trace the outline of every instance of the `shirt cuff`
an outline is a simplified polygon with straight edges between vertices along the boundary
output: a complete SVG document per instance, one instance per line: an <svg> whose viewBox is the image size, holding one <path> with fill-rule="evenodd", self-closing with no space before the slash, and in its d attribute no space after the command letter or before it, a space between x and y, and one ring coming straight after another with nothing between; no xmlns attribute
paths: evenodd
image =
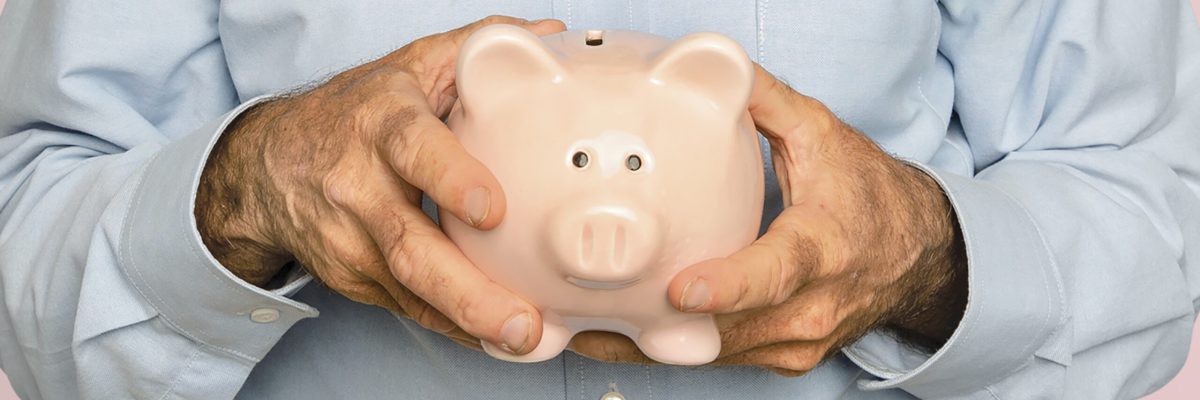
<svg viewBox="0 0 1200 400"><path fill-rule="evenodd" d="M949 173L944 173L914 162L905 161L934 178L944 191L957 215L967 254L968 300L964 316L950 339L932 356L917 351L880 332L873 332L842 351L856 364L879 379L869 379L858 382L861 388L867 390L899 388L921 398L965 396L979 392L1032 361L1035 354L1064 364L1063 352L1051 337L1065 324L1065 297L1060 276L1051 253L1031 215L1014 199L988 183Z"/></svg>
<svg viewBox="0 0 1200 400"><path fill-rule="evenodd" d="M268 99L264 96L246 102L210 125L164 146L147 165L135 190L122 231L124 245L120 250L123 268L137 291L155 308L166 323L186 337L252 362L259 362L286 331L297 321L319 315L315 309L286 297L308 281L310 277L301 277L274 291L265 290L242 281L221 265L208 251L199 234L193 212L199 180L211 148L229 124L245 110Z"/></svg>

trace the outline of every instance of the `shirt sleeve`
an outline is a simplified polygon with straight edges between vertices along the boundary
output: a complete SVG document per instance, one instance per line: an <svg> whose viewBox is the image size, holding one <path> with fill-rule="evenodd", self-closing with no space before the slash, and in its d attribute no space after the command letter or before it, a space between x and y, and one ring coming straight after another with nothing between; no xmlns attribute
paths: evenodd
<svg viewBox="0 0 1200 400"><path fill-rule="evenodd" d="M285 297L307 281L301 278L278 290L267 291L238 280L214 260L200 241L193 216L194 193L210 146L233 117L259 99L239 105L217 32L217 3L205 0L130 2L102 0L12 1L0 16L0 160L0 363L22 398L233 398L253 367L297 320L317 315L314 309Z"/></svg>
<svg viewBox="0 0 1200 400"><path fill-rule="evenodd" d="M914 351L881 334L871 334L844 352L874 377L859 383L865 389L899 388L923 398L1131 398L1143 396L1168 382L1184 363L1200 295L1200 34L1187 1L1136 2L1120 1L996 1L942 0L940 54L953 68L955 100L949 135L964 138L974 166L974 176L962 176L917 164L941 184L958 216L968 255L969 300L964 316L950 341L931 356Z"/></svg>

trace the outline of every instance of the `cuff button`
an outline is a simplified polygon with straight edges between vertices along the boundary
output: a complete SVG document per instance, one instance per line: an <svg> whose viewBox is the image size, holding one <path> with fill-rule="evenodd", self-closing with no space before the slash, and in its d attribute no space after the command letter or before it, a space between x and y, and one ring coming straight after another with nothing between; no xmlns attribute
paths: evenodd
<svg viewBox="0 0 1200 400"><path fill-rule="evenodd" d="M276 321L280 318L280 314L278 310L271 308L260 308L253 310L250 314L250 319L257 323L272 323Z"/></svg>

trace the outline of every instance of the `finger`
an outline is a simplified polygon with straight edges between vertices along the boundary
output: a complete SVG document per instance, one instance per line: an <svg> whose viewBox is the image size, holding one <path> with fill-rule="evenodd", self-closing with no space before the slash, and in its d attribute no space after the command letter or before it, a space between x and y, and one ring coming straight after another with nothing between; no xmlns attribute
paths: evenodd
<svg viewBox="0 0 1200 400"><path fill-rule="evenodd" d="M623 335L611 332L597 331L587 331L579 333L573 337L568 346L574 352L599 361L625 363L655 363L655 361L644 354L631 339Z"/></svg>
<svg viewBox="0 0 1200 400"><path fill-rule="evenodd" d="M484 351L478 339L471 340L454 337L450 337L450 339L462 346L478 351Z"/></svg>
<svg viewBox="0 0 1200 400"><path fill-rule="evenodd" d="M749 365L758 366L774 370L783 370L801 374L811 371L823 361L827 352L828 346L822 343L808 342L783 342L760 347L744 352L718 359L715 363L721 365Z"/></svg>
<svg viewBox="0 0 1200 400"><path fill-rule="evenodd" d="M472 343L474 345L471 347L482 349L479 338L473 336L467 333L460 328L456 327L448 332L442 333L446 336L450 338L468 342Z"/></svg>
<svg viewBox="0 0 1200 400"><path fill-rule="evenodd" d="M672 281L668 289L669 302L683 312L727 313L780 304L787 300L795 291L810 280L815 271L818 260L818 247L813 240L802 235L786 222L789 209L784 212L762 237L747 247L726 258L708 260L684 269Z"/></svg>
<svg viewBox="0 0 1200 400"><path fill-rule="evenodd" d="M539 36L544 36L565 31L567 28L563 21L555 19L541 19L543 20L534 21L524 27Z"/></svg>
<svg viewBox="0 0 1200 400"><path fill-rule="evenodd" d="M398 117L389 118L387 140L380 140L381 152L400 176L429 195L434 201L464 223L482 229L492 229L502 220L506 207L504 194L497 180L485 166L467 152L440 119L434 115L434 110L423 107L406 107L387 113ZM566 26L560 21L551 19L532 22L508 16L490 16L447 33L453 45L439 47L456 49L474 32L486 26L497 24L509 24L523 27L536 34L543 35L564 31ZM406 91L402 95L418 99L424 98L424 93ZM447 72L454 71L451 64Z"/></svg>
<svg viewBox="0 0 1200 400"><path fill-rule="evenodd" d="M407 238L381 239L395 244L387 252L394 273L399 281L438 310L469 335L488 341L515 354L523 354L533 349L540 340L542 324L537 310L512 293L491 281L473 265L430 223L426 220L405 228ZM385 237L396 228L378 227L380 238Z"/></svg>
<svg viewBox="0 0 1200 400"><path fill-rule="evenodd" d="M789 378L793 378L802 376L808 373L808 371L800 371L778 368L767 367L766 369L783 377Z"/></svg>
<svg viewBox="0 0 1200 400"><path fill-rule="evenodd" d="M391 261L392 269L398 280L472 336L488 341L515 354L523 354L533 349L540 340L542 323L536 309L511 292L488 279L427 219L423 215L412 218L422 218L410 228L406 228L405 238L381 239L396 244L385 251ZM395 228L380 227L382 238Z"/></svg>
<svg viewBox="0 0 1200 400"><path fill-rule="evenodd" d="M373 181L364 181L358 177L343 177L335 182L331 197L339 200L338 204L356 216L379 247L397 281L438 310L469 334L521 355L528 352L540 341L542 323L536 309L511 292L491 281L468 260L420 210L400 200L403 195L397 185Z"/></svg>
<svg viewBox="0 0 1200 400"><path fill-rule="evenodd" d="M324 226L319 243L324 243L323 256L309 255L308 259L324 259L325 268L309 269L318 279L349 298L358 302L377 305L388 310L398 317L408 318L433 331L444 332L457 327L450 320L399 283L392 274L378 246L368 232L360 224L352 222ZM354 217L346 213L345 218L338 216L337 221L353 221Z"/></svg>
<svg viewBox="0 0 1200 400"><path fill-rule="evenodd" d="M806 287L786 302L777 306L758 310L750 313L740 319L734 327L722 331L722 354L733 354L742 352L768 344L786 342L813 342L827 339L837 331L851 308L841 307L840 296L833 295L836 285L822 285L821 288Z"/></svg>
<svg viewBox="0 0 1200 400"><path fill-rule="evenodd" d="M455 330L459 329L455 323L431 305L401 285L389 272L388 276L379 278L380 287L385 289L392 298L396 299L397 303L403 310L403 315L428 329L439 333L446 334Z"/></svg>
<svg viewBox="0 0 1200 400"><path fill-rule="evenodd" d="M817 133L831 131L827 128L833 124L832 115L822 103L810 97L802 95L764 69L761 65L755 64L756 70L755 80L748 108L757 128L769 139L788 139L791 135Z"/></svg>
<svg viewBox="0 0 1200 400"><path fill-rule="evenodd" d="M364 281L347 282L343 282L336 287L328 286L332 289L343 295L349 299L359 303L377 306L386 310L395 315L404 315L405 311L395 298L391 297L387 291L381 286L374 282L363 280Z"/></svg>
<svg viewBox="0 0 1200 400"><path fill-rule="evenodd" d="M514 17L501 15L491 15L449 32L451 36L459 46L473 33L489 25L502 24L514 25L522 27L537 35L541 36L561 32L566 30L566 26L562 21L555 19L547 19L532 21Z"/></svg>
<svg viewBox="0 0 1200 400"><path fill-rule="evenodd" d="M379 141L379 151L397 174L407 182L427 193L434 202L468 225L483 229L492 229L502 220L506 207L505 195L497 179L486 167L464 149L458 140L443 122L425 110L418 112L410 112L410 116L395 127L394 133Z"/></svg>

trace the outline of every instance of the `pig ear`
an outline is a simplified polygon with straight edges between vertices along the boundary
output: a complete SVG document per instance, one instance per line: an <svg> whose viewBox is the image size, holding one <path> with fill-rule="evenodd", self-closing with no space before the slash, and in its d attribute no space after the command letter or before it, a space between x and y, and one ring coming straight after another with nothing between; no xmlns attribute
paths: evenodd
<svg viewBox="0 0 1200 400"><path fill-rule="evenodd" d="M465 41L460 51L456 67L456 85L459 97L467 111L479 103L494 101L519 101L519 95L539 83L553 83L561 81L565 75L565 69L555 54L545 46L539 37L525 29L511 25L498 24L479 29Z"/></svg>
<svg viewBox="0 0 1200 400"><path fill-rule="evenodd" d="M732 40L722 35L714 33L698 33L688 35L678 40L657 56L651 71L651 79L659 84L681 85L710 100L719 112L730 113L739 116L746 110L754 79L754 68L741 46Z"/></svg>

